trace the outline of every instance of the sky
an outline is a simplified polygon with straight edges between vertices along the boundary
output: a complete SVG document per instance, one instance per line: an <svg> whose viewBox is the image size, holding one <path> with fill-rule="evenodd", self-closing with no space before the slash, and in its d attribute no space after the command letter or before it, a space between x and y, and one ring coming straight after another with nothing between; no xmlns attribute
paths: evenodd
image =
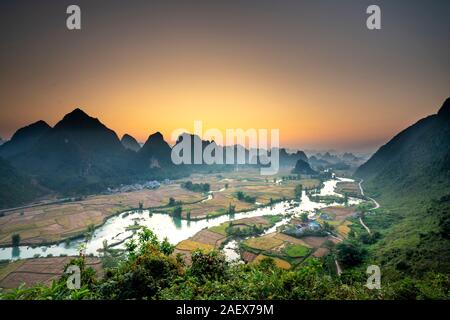
<svg viewBox="0 0 450 320"><path fill-rule="evenodd" d="M179 128L193 129L195 119L202 121L204 129L280 129L280 145L293 149L330 149L346 151L373 151L401 130L425 116L435 113L450 93L450 1L309 0L171 1L101 1L43 1L3 0L0 4L0 137L8 138L19 128L41 119L53 125L69 112L78 107L100 120L120 136L127 132L143 143L150 134L159 131L169 140L172 131ZM81 7L81 30L70 31L66 27L66 7L75 3ZM372 3L381 7L382 30L368 30L366 26L366 9Z"/></svg>

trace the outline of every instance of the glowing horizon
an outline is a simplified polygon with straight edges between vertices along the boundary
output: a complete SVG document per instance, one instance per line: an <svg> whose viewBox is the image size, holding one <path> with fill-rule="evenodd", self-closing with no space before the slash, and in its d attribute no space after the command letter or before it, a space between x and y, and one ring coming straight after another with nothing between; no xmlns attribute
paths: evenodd
<svg viewBox="0 0 450 320"><path fill-rule="evenodd" d="M134 0L126 7L112 0L106 8L81 0L84 28L78 32L67 31L63 23L65 8L63 3L27 4L11 4L8 17L1 17L8 27L2 29L4 50L0 51L0 58L3 63L0 85L3 105L0 111L0 137L8 138L19 128L42 119L52 126L74 108L79 107L115 131L119 137L127 133L143 143L151 133L160 131L168 141L172 130L179 128L192 129L194 120L200 120L208 127L224 131L228 128L280 129L280 142L283 147L301 149L373 150L388 141L392 136L421 118L436 113L441 104L450 94L449 30L444 12L450 6L447 1L428 4L426 16L421 2L408 2L409 13L403 11L405 3L379 2L385 12L382 31L368 31L365 26L365 4L339 4L329 1L279 4L275 2L258 6L230 3L188 5ZM18 27L13 23L19 15L25 22ZM333 21L329 22L327 12L333 12Z"/></svg>

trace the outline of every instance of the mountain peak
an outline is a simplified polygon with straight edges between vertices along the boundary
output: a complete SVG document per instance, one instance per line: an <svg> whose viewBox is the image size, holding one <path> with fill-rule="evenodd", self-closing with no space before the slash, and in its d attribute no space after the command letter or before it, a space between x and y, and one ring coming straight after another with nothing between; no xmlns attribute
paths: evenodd
<svg viewBox="0 0 450 320"><path fill-rule="evenodd" d="M62 120L55 125L55 129L59 130L60 129L102 129L107 128L96 118L91 117L78 107L71 112L65 115Z"/></svg>
<svg viewBox="0 0 450 320"><path fill-rule="evenodd" d="M159 132L157 132L150 135L145 143L142 148L142 149L146 150L150 148L150 149L156 146L168 146L167 142L164 140L163 135Z"/></svg>
<svg viewBox="0 0 450 320"><path fill-rule="evenodd" d="M51 127L44 121L41 120L24 127L17 130L12 137L11 140L3 144L0 151L0 155L4 157L9 157L27 151L31 147L44 135L51 130Z"/></svg>
<svg viewBox="0 0 450 320"><path fill-rule="evenodd" d="M126 133L122 136L121 141L132 139L135 140L135 138L130 135Z"/></svg>
<svg viewBox="0 0 450 320"><path fill-rule="evenodd" d="M152 158L156 159L161 162L168 163L170 162L171 148L163 138L163 135L159 132L150 135L146 142L139 151L140 156L144 158L146 161L150 161Z"/></svg>
<svg viewBox="0 0 450 320"><path fill-rule="evenodd" d="M40 134L52 128L45 122L46 121L40 120L36 122L35 122L16 131L11 140L14 140L18 138L21 138L27 135L33 135Z"/></svg>
<svg viewBox="0 0 450 320"><path fill-rule="evenodd" d="M38 127L47 128L51 128L45 121L41 120L40 120L28 126L31 127L31 126Z"/></svg>
<svg viewBox="0 0 450 320"><path fill-rule="evenodd" d="M447 98L438 112L438 116L447 117L445 118L450 118L450 97L448 98Z"/></svg>
<svg viewBox="0 0 450 320"><path fill-rule="evenodd" d="M83 119L90 118L90 116L82 110L80 108L76 108L71 112L64 116L64 119Z"/></svg>
<svg viewBox="0 0 450 320"><path fill-rule="evenodd" d="M127 149L128 149L132 150L136 152L140 150L141 147L135 138L128 134L124 134L121 140L122 145Z"/></svg>
<svg viewBox="0 0 450 320"><path fill-rule="evenodd" d="M160 132L156 132L156 133L150 135L148 139L149 140L164 140L163 136Z"/></svg>

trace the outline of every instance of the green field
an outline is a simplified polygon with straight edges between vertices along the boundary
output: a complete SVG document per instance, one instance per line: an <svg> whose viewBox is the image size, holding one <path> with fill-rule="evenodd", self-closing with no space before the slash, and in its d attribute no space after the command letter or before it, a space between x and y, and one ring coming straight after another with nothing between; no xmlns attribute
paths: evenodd
<svg viewBox="0 0 450 320"><path fill-rule="evenodd" d="M303 257L309 254L310 253L310 249L304 246L300 245L290 245L284 249L284 253L286 253L289 257L296 258Z"/></svg>

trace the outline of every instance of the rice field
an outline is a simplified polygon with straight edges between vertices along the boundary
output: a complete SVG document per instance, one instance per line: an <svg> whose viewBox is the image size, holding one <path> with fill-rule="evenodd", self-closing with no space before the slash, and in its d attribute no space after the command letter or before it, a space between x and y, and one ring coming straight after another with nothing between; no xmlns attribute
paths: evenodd
<svg viewBox="0 0 450 320"><path fill-rule="evenodd" d="M270 234L261 237L251 238L247 240L244 241L243 244L251 248L253 248L259 250L270 250L283 244L283 241L278 239L274 237L276 235L274 234Z"/></svg>
<svg viewBox="0 0 450 320"><path fill-rule="evenodd" d="M170 185L163 185L158 189L106 195L91 196L79 201L45 205L13 211L0 218L0 245L10 245L12 234L20 234L22 245L37 245L60 242L84 234L90 225L99 226L109 217L118 213L138 208L141 202L144 208L170 212L172 208L155 209L166 206L171 198L182 203L182 217L186 219L189 212L191 219L201 219L229 213L230 206L234 207L235 212L248 211L256 208L260 205L269 204L271 200L288 199L293 198L295 185L301 184L307 187L319 185L320 181L313 179L305 179L297 181L284 181L280 183L259 174L259 170L250 170L214 174L194 175ZM194 192L181 188L180 183L188 180L198 183L210 183L212 192L212 199L206 200L207 194ZM257 204L240 201L235 197L238 190L256 198ZM279 178L290 173L288 171L279 173Z"/></svg>
<svg viewBox="0 0 450 320"><path fill-rule="evenodd" d="M307 247L300 245L289 245L284 249L284 253L290 257L293 258L298 258L307 256L310 252L310 249Z"/></svg>
<svg viewBox="0 0 450 320"><path fill-rule="evenodd" d="M193 251L197 249L201 249L207 251L214 249L214 246L209 244L195 241L191 240L187 239L189 240L184 240L179 243L176 247L178 249L184 251Z"/></svg>
<svg viewBox="0 0 450 320"><path fill-rule="evenodd" d="M203 199L204 195L183 189L178 185L165 185L155 190L143 190L134 192L106 195L92 196L80 201L46 205L13 211L0 218L0 245L10 245L12 234L20 234L22 244L33 245L61 241L84 233L91 224L97 226L101 225L109 216L139 207L139 203L143 203L143 208L158 207L167 205L171 197L183 202L196 202Z"/></svg>
<svg viewBox="0 0 450 320"><path fill-rule="evenodd" d="M344 221L342 224L337 227L337 232L342 236L345 238L349 235L348 234L350 231L351 230L349 226L353 223L349 221Z"/></svg>
<svg viewBox="0 0 450 320"><path fill-rule="evenodd" d="M51 284L52 281L60 278L64 271L64 267L70 262L73 257L53 257L49 258L27 259L8 263L0 267L0 288L10 289L19 287L20 285L24 284L28 287L36 285L39 283L47 285ZM86 257L86 267L92 267L101 278L103 272L101 262L99 258Z"/></svg>
<svg viewBox="0 0 450 320"><path fill-rule="evenodd" d="M291 268L291 264L288 262L282 259L275 257L271 257L261 254L260 253L253 261L254 263L258 263L267 258L273 259L276 266L283 269L288 270Z"/></svg>

